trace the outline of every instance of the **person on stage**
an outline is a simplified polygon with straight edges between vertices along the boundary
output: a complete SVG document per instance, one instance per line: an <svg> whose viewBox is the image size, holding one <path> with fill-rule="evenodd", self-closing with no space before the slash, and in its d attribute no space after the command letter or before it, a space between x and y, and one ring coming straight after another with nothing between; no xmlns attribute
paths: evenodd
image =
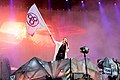
<svg viewBox="0 0 120 80"><path fill-rule="evenodd" d="M54 60L59 60L67 58L67 54L66 54L69 50L69 46L67 40L67 38L62 38L64 39L60 42L56 41L51 34L51 33L45 22L40 13L36 5L34 3L30 8L27 14L26 21L27 27L26 25L27 29L26 27L28 34L31 34L29 35L33 36L37 29L45 28L49 31L48 32L56 46L55 49Z"/></svg>
<svg viewBox="0 0 120 80"><path fill-rule="evenodd" d="M69 45L66 37L65 36L61 42L56 41L50 33L50 36L55 45L55 52L53 61L64 59L68 58L67 57L67 53L69 50Z"/></svg>

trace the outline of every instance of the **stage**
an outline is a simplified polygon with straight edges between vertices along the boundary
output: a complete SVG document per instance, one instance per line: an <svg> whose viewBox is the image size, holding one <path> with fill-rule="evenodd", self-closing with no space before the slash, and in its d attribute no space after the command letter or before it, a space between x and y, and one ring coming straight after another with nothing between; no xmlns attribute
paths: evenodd
<svg viewBox="0 0 120 80"><path fill-rule="evenodd" d="M33 57L33 58L24 64L10 76L15 76L15 80L28 80L28 79L32 80L30 79L35 80L50 80L48 79L53 80L73 80L84 79L84 75L86 74L85 68L85 64L84 61L78 61L75 59L67 59L55 61L47 62L40 59L36 57ZM100 75L98 69L97 71L97 66L94 64L88 59L87 58L88 69L88 73L90 76L89 80L95 79L93 80L98 80L100 79Z"/></svg>
<svg viewBox="0 0 120 80"><path fill-rule="evenodd" d="M61 41L65 36L68 40L69 46L69 51L67 54L67 59L69 65L69 59L72 59L74 68L72 73L72 77L79 77L76 75L83 76L84 72L85 72L84 65L84 59L83 55L80 51L81 46L86 46L88 47L90 51L87 55L88 61L90 60L95 67L91 69L97 69L97 60L99 59L103 59L106 57L113 59L113 58L119 62L120 62L120 54L119 56L120 48L120 35L119 37L120 31L120 1L118 0L7 0L1 0L0 5L0 58L1 62L0 73L0 78L1 76L5 78L2 73L3 73L4 69L7 75L11 74L16 70L18 69L24 64L30 60L34 57L39 59L46 63L48 67L50 71L49 74L53 76L51 76L53 78L57 76L59 72L54 72L57 70L53 70L53 65L58 65L58 62L54 61L53 60L55 52L55 45L50 37L49 30L56 41ZM27 23L28 17L27 19L28 12L31 7L35 2L36 5L38 10L37 11L39 14L35 20L38 20L38 23L34 23L36 24L32 27L34 34L32 37L27 31L27 24L29 21ZM91 76L91 77L96 79L96 72L99 78L100 75L98 70L90 70L90 72L88 71ZM29 16L30 21L34 19L35 15L33 16L32 14L32 18L30 17ZM2 68L6 65L10 65L8 69L6 68L8 67ZM36 29L35 25L36 26L39 24L39 28ZM10 61L5 64L4 63L3 65L4 61ZM12 72L10 73L9 71L11 68ZM42 16L43 20L40 17ZM62 74L65 74L65 70L64 73ZM33 23L35 22L30 22ZM31 74L33 73L28 73Z"/></svg>

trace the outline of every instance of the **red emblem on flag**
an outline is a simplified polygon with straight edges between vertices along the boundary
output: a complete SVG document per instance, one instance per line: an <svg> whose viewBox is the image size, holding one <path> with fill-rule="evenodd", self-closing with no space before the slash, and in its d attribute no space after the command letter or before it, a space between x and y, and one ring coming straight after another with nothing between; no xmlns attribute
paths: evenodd
<svg viewBox="0 0 120 80"><path fill-rule="evenodd" d="M32 13L28 13L27 16L27 24L32 27L36 27L39 23L38 16L37 18L36 14Z"/></svg>

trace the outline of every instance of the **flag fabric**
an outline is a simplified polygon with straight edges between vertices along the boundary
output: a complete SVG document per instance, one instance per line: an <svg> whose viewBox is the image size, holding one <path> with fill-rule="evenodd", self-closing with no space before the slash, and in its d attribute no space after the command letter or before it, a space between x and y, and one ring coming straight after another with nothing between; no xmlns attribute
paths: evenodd
<svg viewBox="0 0 120 80"><path fill-rule="evenodd" d="M30 8L27 14L26 21L26 23L27 27L26 25L27 29L27 33L32 36L33 36L37 29L40 28L47 27L46 23L44 21L36 5L34 3ZM47 28L47 29L48 29L49 28Z"/></svg>

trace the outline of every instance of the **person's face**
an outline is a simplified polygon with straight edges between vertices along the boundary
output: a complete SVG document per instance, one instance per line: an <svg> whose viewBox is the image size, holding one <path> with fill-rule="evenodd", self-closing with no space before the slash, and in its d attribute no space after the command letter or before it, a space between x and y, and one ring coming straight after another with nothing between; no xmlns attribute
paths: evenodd
<svg viewBox="0 0 120 80"><path fill-rule="evenodd" d="M67 38L63 38L63 43L66 43L67 42Z"/></svg>

